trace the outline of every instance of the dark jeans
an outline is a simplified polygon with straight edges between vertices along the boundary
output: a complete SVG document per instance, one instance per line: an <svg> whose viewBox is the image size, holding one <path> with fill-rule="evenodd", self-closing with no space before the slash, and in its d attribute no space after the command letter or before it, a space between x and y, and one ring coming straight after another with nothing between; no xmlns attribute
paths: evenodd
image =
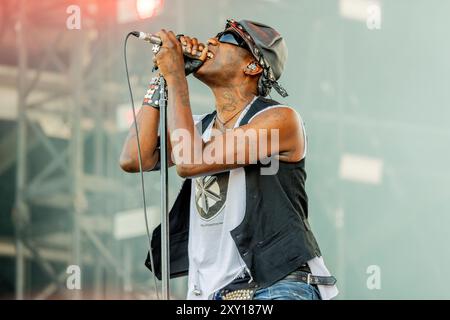
<svg viewBox="0 0 450 320"><path fill-rule="evenodd" d="M281 280L269 287L256 291L253 300L321 300L319 291L317 287L300 281L293 281Z"/></svg>

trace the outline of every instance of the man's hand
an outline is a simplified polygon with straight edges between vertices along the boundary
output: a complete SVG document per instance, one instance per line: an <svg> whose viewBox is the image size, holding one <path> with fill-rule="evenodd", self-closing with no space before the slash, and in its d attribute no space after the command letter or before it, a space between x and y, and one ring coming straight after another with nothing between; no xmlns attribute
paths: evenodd
<svg viewBox="0 0 450 320"><path fill-rule="evenodd" d="M199 43L197 39L198 38L191 38L188 36L183 35L179 39L182 45L183 51L183 53L187 56L191 58L197 59L203 62L206 60L207 56L212 57L212 53L208 52L208 48L203 43Z"/></svg>
<svg viewBox="0 0 450 320"><path fill-rule="evenodd" d="M159 51L155 56L155 62L163 76L167 79L174 75L185 76L184 67L184 61L182 49L181 44L178 40L173 32L171 31L168 32L163 29L156 34L159 36L162 42L162 45Z"/></svg>
<svg viewBox="0 0 450 320"><path fill-rule="evenodd" d="M196 38L190 38L186 36L182 36L179 41L172 31L167 32L164 29L157 33L162 42L162 45L159 52L155 56L154 61L160 70L164 77L169 81L171 77L178 76L185 77L185 66L183 54L185 54L189 57L204 61L206 60L208 52L207 46L198 43ZM202 55L197 58L196 53L201 50Z"/></svg>

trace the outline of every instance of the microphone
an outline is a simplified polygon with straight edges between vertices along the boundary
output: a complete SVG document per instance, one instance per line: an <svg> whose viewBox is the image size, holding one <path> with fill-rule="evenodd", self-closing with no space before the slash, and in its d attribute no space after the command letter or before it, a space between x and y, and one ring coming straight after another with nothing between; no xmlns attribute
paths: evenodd
<svg viewBox="0 0 450 320"><path fill-rule="evenodd" d="M140 39L148 42L154 44L161 46L162 45L162 41L161 40L158 36L144 32L134 31L130 33L132 34L132 35Z"/></svg>
<svg viewBox="0 0 450 320"><path fill-rule="evenodd" d="M162 45L162 42L160 38L156 35L149 33L142 32L138 31L132 31L131 34L141 40L143 40L152 44L160 46ZM195 55L184 53L184 55L191 59L200 58L202 52L198 51L197 51ZM211 58L213 56L208 51L207 58Z"/></svg>

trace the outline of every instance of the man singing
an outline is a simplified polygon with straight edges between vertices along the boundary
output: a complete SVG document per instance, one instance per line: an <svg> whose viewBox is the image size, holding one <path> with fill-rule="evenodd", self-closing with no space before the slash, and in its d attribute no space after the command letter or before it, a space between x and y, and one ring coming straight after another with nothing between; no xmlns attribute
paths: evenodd
<svg viewBox="0 0 450 320"><path fill-rule="evenodd" d="M266 98L272 88L284 97L287 93L277 82L283 71L287 56L285 41L276 30L263 24L245 20L238 22L229 19L224 30L203 44L196 39L161 30L158 34L163 43L153 60L166 81L168 93L168 142L169 166L175 165L178 174L185 179L180 192L170 212L170 266L171 278L188 274L188 299L206 299L303 300L330 299L337 295L336 281L327 270L318 245L308 222L308 209L305 179L306 134L302 121L297 112L290 107ZM145 97L143 105L137 116L138 132L141 144L143 170L158 170L160 155L158 131L159 115L159 80L154 78ZM192 116L186 75L192 73L212 90L215 97L215 111L201 116ZM136 133L132 126L122 151L121 166L127 172L139 172ZM161 277L160 237L161 231L159 226L152 234L152 248L156 277ZM151 269L148 256L145 264Z"/></svg>

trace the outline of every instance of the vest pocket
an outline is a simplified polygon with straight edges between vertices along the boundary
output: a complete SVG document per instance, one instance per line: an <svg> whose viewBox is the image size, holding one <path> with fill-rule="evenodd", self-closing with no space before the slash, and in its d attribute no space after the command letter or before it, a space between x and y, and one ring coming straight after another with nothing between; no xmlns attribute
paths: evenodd
<svg viewBox="0 0 450 320"><path fill-rule="evenodd" d="M263 240L257 243L257 248L260 250L264 250L276 244L282 240L289 235L287 231L289 229L285 228L287 229L281 229L278 231L270 235L270 236Z"/></svg>

